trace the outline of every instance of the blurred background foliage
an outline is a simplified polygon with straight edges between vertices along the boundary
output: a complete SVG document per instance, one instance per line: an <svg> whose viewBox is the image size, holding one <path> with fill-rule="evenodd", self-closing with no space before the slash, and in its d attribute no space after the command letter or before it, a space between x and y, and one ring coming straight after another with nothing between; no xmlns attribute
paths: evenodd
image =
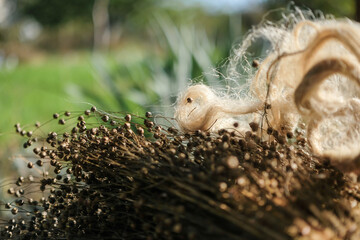
<svg viewBox="0 0 360 240"><path fill-rule="evenodd" d="M81 110L88 108L90 104L109 111L123 111L141 114L148 110L171 117L176 95L192 81L203 81L213 84L221 84L213 74L215 69L221 72L223 63L229 55L234 44L238 43L251 26L259 23L265 13L274 8L287 8L291 2L284 0L83 0L0 0L0 107L2 116L0 120L0 157L5 159L19 149L19 138L14 135L13 125L17 122L32 124L37 120L41 122L48 120L54 112ZM294 1L298 7L317 10L340 17L356 18L357 3L353 0L305 0ZM11 168L11 163L2 169Z"/></svg>

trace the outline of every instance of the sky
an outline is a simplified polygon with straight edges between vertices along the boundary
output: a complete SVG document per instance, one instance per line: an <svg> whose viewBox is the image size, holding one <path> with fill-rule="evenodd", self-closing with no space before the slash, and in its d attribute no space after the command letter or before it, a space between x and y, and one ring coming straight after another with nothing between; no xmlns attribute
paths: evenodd
<svg viewBox="0 0 360 240"><path fill-rule="evenodd" d="M173 6L174 7L179 7L178 4L180 3L185 7L190 7L199 6L205 9L207 12L212 13L229 13L229 14L243 11L251 9L264 2L266 0L175 0L171 1L165 1L165 3Z"/></svg>

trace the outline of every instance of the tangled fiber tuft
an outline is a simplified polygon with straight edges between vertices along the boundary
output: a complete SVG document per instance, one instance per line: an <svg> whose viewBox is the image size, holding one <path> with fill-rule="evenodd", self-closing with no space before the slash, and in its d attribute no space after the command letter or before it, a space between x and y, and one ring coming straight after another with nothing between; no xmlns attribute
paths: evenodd
<svg viewBox="0 0 360 240"><path fill-rule="evenodd" d="M276 24L267 22L253 29L238 48L234 50L234 55L230 60L228 69L229 77L234 80L247 79L236 91L244 94L236 99L224 96L220 99L210 88L203 85L190 86L179 98L177 105L175 117L181 129L187 132L198 130L209 130L215 132L223 128L229 129L233 127L234 119L240 115L254 113L249 117L245 119L246 124L252 121L258 122L262 126L272 127L284 134L295 129L301 123L305 123L307 127L307 136L314 154L330 158L333 164L346 171L360 169L360 86L360 24L347 19L314 18L310 13L296 11L283 19L280 23ZM255 60L257 69L253 72L249 70L249 63L246 51L254 40L263 38L270 42L270 48L261 61ZM242 132L249 130L244 128L237 131ZM248 72L246 76L239 73Z"/></svg>

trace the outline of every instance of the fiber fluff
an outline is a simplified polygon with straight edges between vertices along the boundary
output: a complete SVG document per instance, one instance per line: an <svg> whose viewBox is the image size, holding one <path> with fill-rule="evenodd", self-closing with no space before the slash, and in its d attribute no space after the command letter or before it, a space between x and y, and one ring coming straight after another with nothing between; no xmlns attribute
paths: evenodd
<svg viewBox="0 0 360 240"><path fill-rule="evenodd" d="M238 89L239 96L245 92L245 97L233 98L229 96L222 96L204 85L193 85L180 95L177 103L175 117L181 129L186 132L201 130L216 131L222 128L229 128L240 115L247 114L248 118L243 118L242 126L246 125L251 121L258 121L265 130L267 126L277 130L282 134L292 131L301 123L305 123L308 139L314 154L325 157L330 158L333 164L346 171L355 168L360 168L360 92L360 25L347 19L315 18L311 13L307 13L296 10L278 23L266 22L255 28L250 32L239 47L234 49L234 53L228 64L228 78L242 83ZM270 48L266 51L266 55L260 58L260 64L256 71L251 70L248 49L256 39L266 39L270 44ZM241 130L246 131L246 127Z"/></svg>

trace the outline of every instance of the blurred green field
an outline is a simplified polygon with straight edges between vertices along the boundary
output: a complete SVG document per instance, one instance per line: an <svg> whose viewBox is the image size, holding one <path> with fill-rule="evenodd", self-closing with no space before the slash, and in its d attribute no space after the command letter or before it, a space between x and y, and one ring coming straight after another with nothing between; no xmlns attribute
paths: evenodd
<svg viewBox="0 0 360 240"><path fill-rule="evenodd" d="M34 126L35 121L44 122L52 118L52 114L56 112L73 111L83 111L93 105L105 111L115 111L130 112L135 114L142 115L147 111L158 111L163 114L171 114L173 104L179 91L186 86L191 78L201 76L202 72L211 71L213 64L224 57L225 52L213 46L208 49L199 46L196 52L192 52L185 44L185 36L181 35L177 43L163 44L163 49L152 48L146 45L132 42L126 43L121 47L110 52L77 51L70 54L49 54L29 62L22 63L11 69L4 68L0 70L0 108L4 117L0 119L0 149L7 151L4 147L11 147L12 143L16 145L21 138L16 135L13 126L18 122L22 125ZM198 41L196 34L190 45ZM167 108L159 111L160 106ZM176 50L181 48L181 52Z"/></svg>
<svg viewBox="0 0 360 240"><path fill-rule="evenodd" d="M93 104L103 109L109 109L115 111L122 105L127 108L138 108L137 112L142 110L139 106L130 100L125 100L128 94L127 89L133 86L126 79L116 78L117 84L121 86L124 97L118 98L108 90L106 83L102 82L93 65L92 60L92 56L90 52L80 52L69 56L59 55L50 56L43 60L21 64L15 68L9 70L5 69L0 71L0 108L4 117L0 118L0 129L1 135L0 142L0 146L14 139L14 129L13 125L17 122L24 124L32 124L36 121L43 122L51 118L53 112L84 110Z"/></svg>

